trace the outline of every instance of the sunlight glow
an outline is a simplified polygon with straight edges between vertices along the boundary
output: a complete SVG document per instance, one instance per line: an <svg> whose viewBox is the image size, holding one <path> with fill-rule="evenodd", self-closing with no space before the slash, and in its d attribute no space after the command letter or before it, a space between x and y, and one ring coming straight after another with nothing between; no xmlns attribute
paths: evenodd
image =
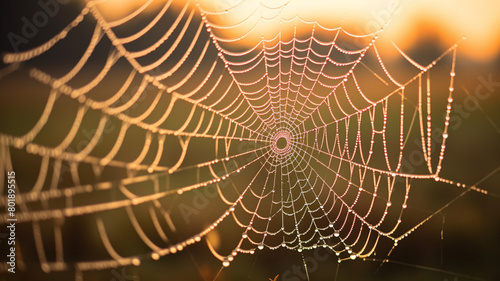
<svg viewBox="0 0 500 281"><path fill-rule="evenodd" d="M322 0L291 0L282 11L287 19L296 15L309 20L316 19L319 23L330 27L341 26L354 33L363 34L372 32L386 23L389 16L393 14L391 21L386 30L386 37L392 40L404 50L411 46L422 47L415 43L424 39L432 40L444 48L453 44L465 36L469 39L461 44L461 53L473 59L480 60L488 60L494 58L500 50L500 18L496 15L500 8L500 2L495 0L472 1L464 1L444 0L440 1L426 0L421 1L407 0L374 1L366 0L343 1L339 0L326 1ZM229 13L225 18L226 23L237 23L248 17L250 12L256 9L261 2L270 8L282 6L287 0L200 0L192 1L192 5L199 3L205 10L220 11L236 6L236 12ZM150 0L106 0L98 4L99 10L110 20L118 19L128 15ZM238 43L246 45L252 45L263 36L268 37L273 36L279 31L279 22L264 20L259 23L250 36ZM255 14L252 18L265 17L270 17L279 10L265 8ZM146 10L154 14L163 5L165 1L153 1ZM251 20L241 26L241 29L248 30L256 21ZM174 0L173 5L181 5L187 1L181 0Z"/></svg>
<svg viewBox="0 0 500 281"><path fill-rule="evenodd" d="M422 47L414 44L423 39L438 39L436 43L441 47L445 48L455 43L465 36L469 39L461 45L461 54L466 55L473 59L486 60L491 59L498 54L500 47L500 19L497 15L496 11L500 10L500 2L493 0L475 2L446 0L442 1L425 0L421 1L401 0L382 1L356 0L352 1L292 0L283 10L284 19L297 15L308 20L317 20L321 24L331 27L342 26L351 32L358 34L370 33L384 25L392 13L392 19L386 29L386 37L391 39L404 49L414 46L418 48ZM248 16L249 11L261 2L256 0L247 0L226 17L227 21L233 24L240 21ZM249 36L248 41L240 43L251 45L254 40L260 40L261 35L269 36L277 32L278 28L273 22L263 20L254 31L254 36ZM213 1L209 0L199 0L201 6L208 10L224 10L237 5L242 1L234 0ZM269 7L278 7L288 1L282 0L261 1ZM275 11L262 11L263 16ZM246 28L251 28L249 23Z"/></svg>

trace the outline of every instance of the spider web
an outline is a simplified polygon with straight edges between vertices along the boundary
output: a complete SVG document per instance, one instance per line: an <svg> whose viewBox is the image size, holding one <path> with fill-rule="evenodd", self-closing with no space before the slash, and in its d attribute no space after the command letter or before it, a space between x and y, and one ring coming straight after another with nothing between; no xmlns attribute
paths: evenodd
<svg viewBox="0 0 500 281"><path fill-rule="evenodd" d="M45 95L42 112L23 134L1 133L2 170L17 170L16 159L37 159L32 185L18 186L16 223L31 226L37 259L43 272L75 271L78 280L87 272L140 264L146 260L174 254L205 240L211 253L226 267L240 254L252 254L259 250L283 247L300 252L319 247L329 248L337 255L339 261L372 257L381 241L388 241L392 248L451 203L446 204L430 215L419 216L409 203L413 182L432 180L464 189L453 201L471 190L487 194L484 189L440 177L445 152L454 86L457 44L427 65L420 65L395 46L401 60L413 70L399 73L386 66L376 44L383 28L372 34L356 35L341 27L330 28L297 16L285 17L289 2L273 6L240 2L226 9L219 10L186 3L179 6L168 0L153 14L146 13L154 1L147 1L129 16L114 20L106 19L99 10L100 1L87 1L80 14L60 32L38 47L24 52L4 54L3 60L12 71L24 71ZM65 230L72 218L92 221L101 249L97 258L68 257L65 250L71 241ZM77 37L86 48L75 50L78 59L63 74L27 64L52 53L73 34L84 34ZM125 214L127 225L133 227L133 236L143 242L147 249L124 248L115 216ZM239 43L259 32L259 25L271 23L278 29L272 36L262 36L250 46ZM434 69L442 64L447 73L448 88L441 89L433 84ZM424 159L424 166L410 172L405 169L405 159L416 154ZM248 16L233 23L226 17L244 8ZM224 245L215 245L208 237L215 232L223 236ZM440 128L441 142L435 143L432 134L434 128ZM441 106L441 115L434 114L435 98ZM82 25L94 27L90 35L78 27ZM0 204L7 207L7 198L4 194ZM8 219L8 213L1 213L2 220ZM52 125L63 118L64 125ZM407 141L418 138L418 144Z"/></svg>

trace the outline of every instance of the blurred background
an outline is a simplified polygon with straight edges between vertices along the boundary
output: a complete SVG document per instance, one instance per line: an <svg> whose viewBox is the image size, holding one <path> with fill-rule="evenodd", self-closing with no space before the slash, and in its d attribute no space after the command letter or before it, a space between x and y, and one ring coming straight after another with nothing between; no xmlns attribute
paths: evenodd
<svg viewBox="0 0 500 281"><path fill-rule="evenodd" d="M309 272L311 280L495 280L500 276L498 251L500 246L500 160L500 2L493 0L473 1L457 0L322 1L291 0L281 17L288 18L298 15L305 20L315 20L326 28L341 26L353 34L368 34L385 28L376 44L389 65L397 66L402 57L393 43L420 64L427 65L458 42L455 89L449 135L441 177L472 185L477 185L491 194L470 193L458 198L463 189L432 181L421 181L413 183L409 206L429 215L451 201L457 199L439 214L433 217L400 243L392 252L387 263L382 263L391 245L381 245L380 254L374 256L375 261L354 260L338 264L336 256L319 252L325 258L317 259L318 252L305 251L302 256L296 251L263 249L252 255L239 254L230 267L222 270L220 261L214 258L204 243L198 243L177 254L163 257L158 261L146 260L140 265L109 270L85 272L82 280L208 280L263 280L279 275L278 280L306 280L298 268L309 258ZM91 18L71 32L55 51L15 67L2 62L0 72L0 133L8 135L20 135L31 127L39 117L47 98L48 88L30 79L27 69L33 66L57 76L65 73L79 59L78 54L85 49L93 29L93 24ZM45 43L76 17L85 5L84 1L54 1L59 8L30 38L24 35L26 23L35 21L34 15L43 9L39 2L2 1L1 54L25 51ZM95 228L95 217L88 216L66 220L65 251L68 262L103 258L105 251ZM74 280L76 275L72 270L44 274L37 263L32 224L20 224L16 233L25 263L18 264L19 272L14 275L1 272L1 280L46 280L48 275L53 280ZM193 3L208 11L222 11L239 4L239 10L219 16L217 24L231 25L238 22L260 2L273 7L281 6L285 1L253 1L223 0L219 1L201 0ZM131 252L145 250L127 220L126 213L108 213L108 226L119 249ZM25 154L23 150L10 149L21 190L29 190L38 174L40 160ZM108 21L119 19L135 11L147 1L141 0L103 0L98 7ZM47 143L61 138L71 124L64 116L73 116L77 107L68 100L58 111L50 134L42 136ZM242 49L252 46L262 37L271 38L280 30L277 20L261 20L246 39L234 43ZM96 49L95 67L82 72L82 79L95 73L107 56L108 48ZM142 15L145 23L160 10L165 1L154 1ZM209 238L216 247L227 243L223 232L214 231ZM174 9L166 15L173 18L184 5L184 1L173 1ZM206 224L213 221L209 214L200 213L195 221ZM240 29L221 36L236 37L239 31L242 35L252 27L243 25ZM6 246L1 235L0 259L4 264ZM438 101L436 116L443 116L446 104ZM50 246L51 227L46 226L46 243ZM272 18L273 10L263 10L263 15ZM111 171L109 178L124 176L118 172ZM123 80L122 74L116 72L116 84ZM449 80L437 79L445 89ZM184 232L170 234L180 240ZM95 122L89 121L88 130L95 128ZM443 77L449 74L449 68L443 67ZM3 221L0 234L7 233ZM195 155L185 161L197 162ZM175 223L182 224L182 219L174 218ZM97 198L87 198L88 202L95 202ZM298 29L306 35L311 31ZM195 13L195 18L201 19L200 13Z"/></svg>
<svg viewBox="0 0 500 281"><path fill-rule="evenodd" d="M449 0L437 1L427 0L419 1L405 0L373 1L359 0L347 1L295 0L288 3L283 18L289 18L294 15L298 15L307 20L315 20L326 27L334 27L343 26L353 34L368 34L376 31L386 24L390 17L390 22L385 29L387 36L401 48L407 50L412 48L421 50L423 46L432 44L437 48L446 49L465 36L470 39L460 43L461 56L477 61L488 63L498 58L498 51L500 47L500 20L498 16L499 4L496 0L487 0L476 3L463 0L455 1ZM106 0L101 5L103 14L109 19L118 19L133 12L145 2L141 0L124 1L120 0ZM215 1L199 0L200 5L210 11L220 11L231 7L241 2L236 0ZM242 1L245 8L228 14L224 19L227 25L231 22L237 22L244 19L245 12L258 5L259 1ZM259 34L274 33L277 27L264 20L255 31L255 37L244 40L241 44L251 44L254 38L260 39ZM271 7L277 7L289 1L263 1ZM157 6L161 6L161 2L154 2ZM387 51L391 48L380 48Z"/></svg>

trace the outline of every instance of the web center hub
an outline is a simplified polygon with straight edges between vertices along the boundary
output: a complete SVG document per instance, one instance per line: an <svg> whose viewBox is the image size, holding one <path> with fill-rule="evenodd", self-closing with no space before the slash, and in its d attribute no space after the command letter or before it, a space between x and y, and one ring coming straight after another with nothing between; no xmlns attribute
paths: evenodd
<svg viewBox="0 0 500 281"><path fill-rule="evenodd" d="M292 139L291 134L287 131L278 131L274 136L272 142L272 148L275 153L279 155L285 155L290 152L292 144Z"/></svg>

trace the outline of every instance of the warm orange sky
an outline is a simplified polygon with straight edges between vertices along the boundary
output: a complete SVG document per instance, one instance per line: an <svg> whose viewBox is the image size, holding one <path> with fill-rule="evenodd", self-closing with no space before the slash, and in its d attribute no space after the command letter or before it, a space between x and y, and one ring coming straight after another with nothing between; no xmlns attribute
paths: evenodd
<svg viewBox="0 0 500 281"><path fill-rule="evenodd" d="M282 16L287 17L296 14L308 19L316 19L322 24L332 27L340 25L351 26L353 33L368 33L385 22L389 13L394 14L385 31L386 36L403 49L418 45L418 40L428 35L433 38L438 38L442 48L446 48L452 45L464 36L468 38L460 44L460 53L474 59L487 61L495 57L500 49L500 0L483 0L479 1L461 0L352 0L291 0ZM98 6L109 17L115 19L126 15L141 6L146 0L106 0ZM225 16L227 21L235 23L244 18L246 13L261 2L275 7L290 0L243 0L242 8L233 10ZM199 2L204 9L211 10L229 8L241 2L241 0L199 0L192 3ZM260 29L256 29L254 38L261 38L258 34L270 29L272 22L264 20L260 25ZM151 10L156 12L163 1L155 0ZM264 9L263 14L272 13Z"/></svg>

